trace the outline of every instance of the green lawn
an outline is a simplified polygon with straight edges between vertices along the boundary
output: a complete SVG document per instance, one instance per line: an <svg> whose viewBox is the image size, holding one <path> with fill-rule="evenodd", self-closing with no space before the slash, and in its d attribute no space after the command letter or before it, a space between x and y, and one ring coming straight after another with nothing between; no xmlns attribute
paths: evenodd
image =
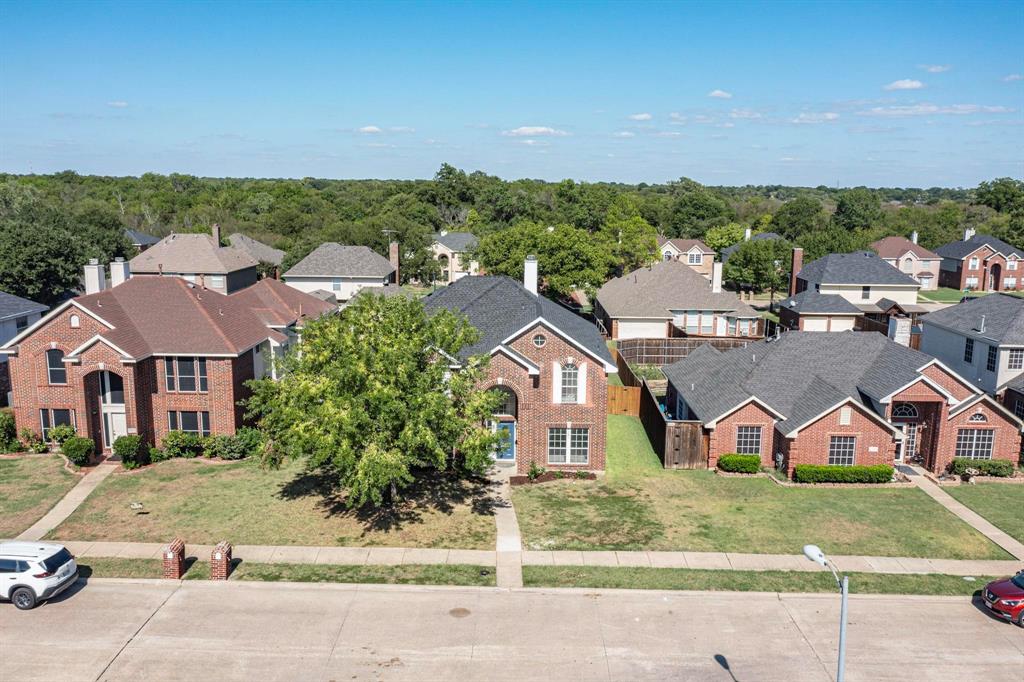
<svg viewBox="0 0 1024 682"><path fill-rule="evenodd" d="M776 571L749 571L566 566L523 566L524 587L564 587L724 591L798 592L837 592L836 583L831 573ZM971 596L993 578L988 576L974 576L975 581L966 581L962 576L852 573L850 577L850 592L856 594L908 594L962 596Z"/></svg>
<svg viewBox="0 0 1024 682"><path fill-rule="evenodd" d="M80 479L66 470L62 459L56 455L41 456L37 455L27 455L9 459L0 459L0 538L14 537L29 527L49 511Z"/></svg>
<svg viewBox="0 0 1024 682"><path fill-rule="evenodd" d="M622 386L624 385L618 373L608 374L608 384L611 386Z"/></svg>
<svg viewBox="0 0 1024 682"><path fill-rule="evenodd" d="M975 485L963 485L944 488L949 494L1019 541L1024 542L1024 485L993 483L982 483Z"/></svg>
<svg viewBox="0 0 1024 682"><path fill-rule="evenodd" d="M170 460L134 473L119 472L109 476L73 515L50 534L50 539L166 542L178 535L188 543L211 544L225 539L235 544L266 544L433 547L494 549L495 525L491 511L489 491L484 482L468 482L436 476L418 490L407 493L406 500L387 513L359 513L346 508L342 499L331 491L322 477L304 472L298 464L290 464L278 471L264 471L256 462L244 461L222 465L190 460ZM145 514L137 514L129 508L132 502L143 502Z"/></svg>
<svg viewBox="0 0 1024 682"><path fill-rule="evenodd" d="M944 303L958 303L967 294L961 290L945 287L941 287L935 290L923 290L919 291L919 298L929 301ZM988 292L973 292L968 295L975 296L979 296L984 295Z"/></svg>
<svg viewBox="0 0 1024 682"><path fill-rule="evenodd" d="M764 478L725 478L708 471L663 471L636 418L619 416L609 418L607 475L596 481L562 481L513 488L513 497L524 542L528 549L575 550L678 550L800 554L805 543L819 544L829 553L919 557L1007 559L1009 555L916 489L898 488L862 489L818 488L784 488Z"/></svg>

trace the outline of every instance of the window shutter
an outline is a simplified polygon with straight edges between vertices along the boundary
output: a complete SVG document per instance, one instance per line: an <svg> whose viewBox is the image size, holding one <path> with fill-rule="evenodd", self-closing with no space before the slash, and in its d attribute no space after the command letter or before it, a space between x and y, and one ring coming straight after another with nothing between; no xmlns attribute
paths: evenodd
<svg viewBox="0 0 1024 682"><path fill-rule="evenodd" d="M561 403L561 366L558 362L554 362L552 372L552 402L556 404Z"/></svg>
<svg viewBox="0 0 1024 682"><path fill-rule="evenodd" d="M578 368L578 379L577 402L578 404L582 404L586 403L587 377L587 370L588 366L587 363L581 363Z"/></svg>

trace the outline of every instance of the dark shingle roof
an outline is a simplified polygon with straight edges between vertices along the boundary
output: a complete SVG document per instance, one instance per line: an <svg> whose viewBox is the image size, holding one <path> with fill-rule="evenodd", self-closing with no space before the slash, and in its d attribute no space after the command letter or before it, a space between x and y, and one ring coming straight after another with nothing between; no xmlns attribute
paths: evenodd
<svg viewBox="0 0 1024 682"><path fill-rule="evenodd" d="M131 241L133 245L144 246L151 246L159 242L160 238L135 230L129 229L125 229L125 234Z"/></svg>
<svg viewBox="0 0 1024 682"><path fill-rule="evenodd" d="M817 314L860 314L861 310L841 296L832 294L822 294L810 289L795 295L787 297L780 302L780 306L796 313Z"/></svg>
<svg viewBox="0 0 1024 682"><path fill-rule="evenodd" d="M479 342L462 350L463 357L489 352L514 333L541 317L595 356L610 364L614 363L595 325L578 316L555 302L529 292L518 282L506 276L467 276L448 286L438 290L424 299L427 310L445 308L467 316L468 320L480 333Z"/></svg>
<svg viewBox="0 0 1024 682"><path fill-rule="evenodd" d="M988 246L1006 256L1013 254L1020 258L1024 258L1024 252L993 236L984 234L976 234L969 239L949 243L939 247L935 250L937 254L943 257L958 260L962 259L982 246Z"/></svg>
<svg viewBox="0 0 1024 682"><path fill-rule="evenodd" d="M48 310L48 306L4 292L0 291L0 320L18 317Z"/></svg>
<svg viewBox="0 0 1024 682"><path fill-rule="evenodd" d="M759 317L758 312L739 299L734 293L724 290L718 293L712 291L710 281L682 261L670 260L655 263L606 282L599 290L596 299L610 316L667 319L672 317L671 310L708 310L730 312L742 317Z"/></svg>
<svg viewBox="0 0 1024 682"><path fill-rule="evenodd" d="M863 251L846 254L829 254L804 266L798 274L798 278L810 283L827 284L891 285L907 285L920 286L918 282L890 265L873 252Z"/></svg>
<svg viewBox="0 0 1024 682"><path fill-rule="evenodd" d="M478 240L476 236L468 232L438 232L433 235L433 239L454 252L461 253L466 251L476 246Z"/></svg>
<svg viewBox="0 0 1024 682"><path fill-rule="evenodd" d="M1002 344L1015 345L1024 345L1024 299L1010 294L995 293L974 298L931 313L921 319L922 324L934 324L966 334L985 336ZM981 331L981 324L984 316L984 332Z"/></svg>
<svg viewBox="0 0 1024 682"><path fill-rule="evenodd" d="M703 345L686 358L663 369L664 373L698 418L706 421L718 418L754 396L785 418L786 430L797 427L834 405L850 397L876 414L870 399L878 400L910 383L920 376L918 370L933 359L929 356L898 344L879 334L853 331L834 333L804 332L791 331L772 341L762 341L723 353Z"/></svg>
<svg viewBox="0 0 1024 682"><path fill-rule="evenodd" d="M395 269L387 259L365 246L349 246L331 242L320 245L283 275L284 278L297 277L385 277L393 273Z"/></svg>
<svg viewBox="0 0 1024 682"><path fill-rule="evenodd" d="M780 235L773 232L764 232L756 234L751 237L750 241L777 240L785 239ZM737 251L744 242L739 242L725 248L721 251L723 263L727 261L730 256Z"/></svg>

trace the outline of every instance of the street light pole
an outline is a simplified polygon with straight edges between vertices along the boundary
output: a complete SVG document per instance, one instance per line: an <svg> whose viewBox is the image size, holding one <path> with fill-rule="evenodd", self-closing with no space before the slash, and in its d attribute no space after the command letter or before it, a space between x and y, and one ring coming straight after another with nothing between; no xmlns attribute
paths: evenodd
<svg viewBox="0 0 1024 682"><path fill-rule="evenodd" d="M849 581L847 576L840 576L834 565L826 556L820 548L815 545L805 545L804 554L810 560L824 567L828 567L832 572L841 593L841 616L838 651L838 658L836 682L844 682L845 672L845 658Z"/></svg>

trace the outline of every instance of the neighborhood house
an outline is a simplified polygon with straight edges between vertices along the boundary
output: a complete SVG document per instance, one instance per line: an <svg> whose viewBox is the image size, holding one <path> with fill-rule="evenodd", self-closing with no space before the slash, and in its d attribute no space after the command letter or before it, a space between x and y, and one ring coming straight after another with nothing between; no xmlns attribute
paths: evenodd
<svg viewBox="0 0 1024 682"><path fill-rule="evenodd" d="M390 283L398 281L398 245L393 243L390 250L391 262L366 246L351 246L328 242L317 247L284 274L283 279L290 287L325 298L331 294L340 302L347 302L363 288L383 287Z"/></svg>
<svg viewBox="0 0 1024 682"><path fill-rule="evenodd" d="M939 284L940 265L942 260L941 256L918 245L918 233L914 232L909 240L899 236L889 236L872 243L871 247L885 262L911 277L920 283L922 290L934 290L938 288Z"/></svg>
<svg viewBox="0 0 1024 682"><path fill-rule="evenodd" d="M258 277L256 260L240 249L220 246L220 229L214 224L212 234L171 234L132 258L129 262L118 266L117 271L111 268L111 278L119 282L125 279L124 268L130 266L131 276L175 276L202 287L225 294L229 294L256 283Z"/></svg>
<svg viewBox="0 0 1024 682"><path fill-rule="evenodd" d="M670 239L659 235L657 239L658 249L663 261L675 260L686 264L704 276L710 278L712 274L712 267L715 257L715 251L698 239L684 239L680 238Z"/></svg>
<svg viewBox="0 0 1024 682"><path fill-rule="evenodd" d="M1021 289L1020 261L1024 260L1024 252L991 235L977 234L970 228L965 230L963 240L948 243L935 250L941 258L940 285L962 290L995 291Z"/></svg>
<svg viewBox="0 0 1024 682"><path fill-rule="evenodd" d="M442 230L434 235L431 249L433 256L438 263L440 270L439 283L448 284L456 281L468 275L477 275L479 271L479 266L477 262L468 259L467 253L477 245L477 238L470 232L450 232Z"/></svg>
<svg viewBox="0 0 1024 682"><path fill-rule="evenodd" d="M503 431L506 443L495 456L499 463L514 464L518 473L526 474L532 465L553 470L603 471L605 467L608 374L618 371L596 326L537 293L537 261L531 257L526 260L523 285L505 276L467 276L425 298L427 310L445 308L465 316L480 333L480 341L464 350L459 360L482 354L490 357L486 387L500 391L504 399L493 421L494 428Z"/></svg>
<svg viewBox="0 0 1024 682"><path fill-rule="evenodd" d="M36 322L49 307L5 292L0 291L0 347ZM0 354L0 406L8 405L9 401L10 382L6 355Z"/></svg>
<svg viewBox="0 0 1024 682"><path fill-rule="evenodd" d="M669 382L665 408L674 419L700 421L710 468L726 453L759 454L763 466L775 466L792 476L796 465L868 465L918 461L932 472L943 472L954 457L1018 461L1023 422L936 359L896 343L880 334L850 331L828 334L795 331L723 353L706 344L663 370Z"/></svg>

